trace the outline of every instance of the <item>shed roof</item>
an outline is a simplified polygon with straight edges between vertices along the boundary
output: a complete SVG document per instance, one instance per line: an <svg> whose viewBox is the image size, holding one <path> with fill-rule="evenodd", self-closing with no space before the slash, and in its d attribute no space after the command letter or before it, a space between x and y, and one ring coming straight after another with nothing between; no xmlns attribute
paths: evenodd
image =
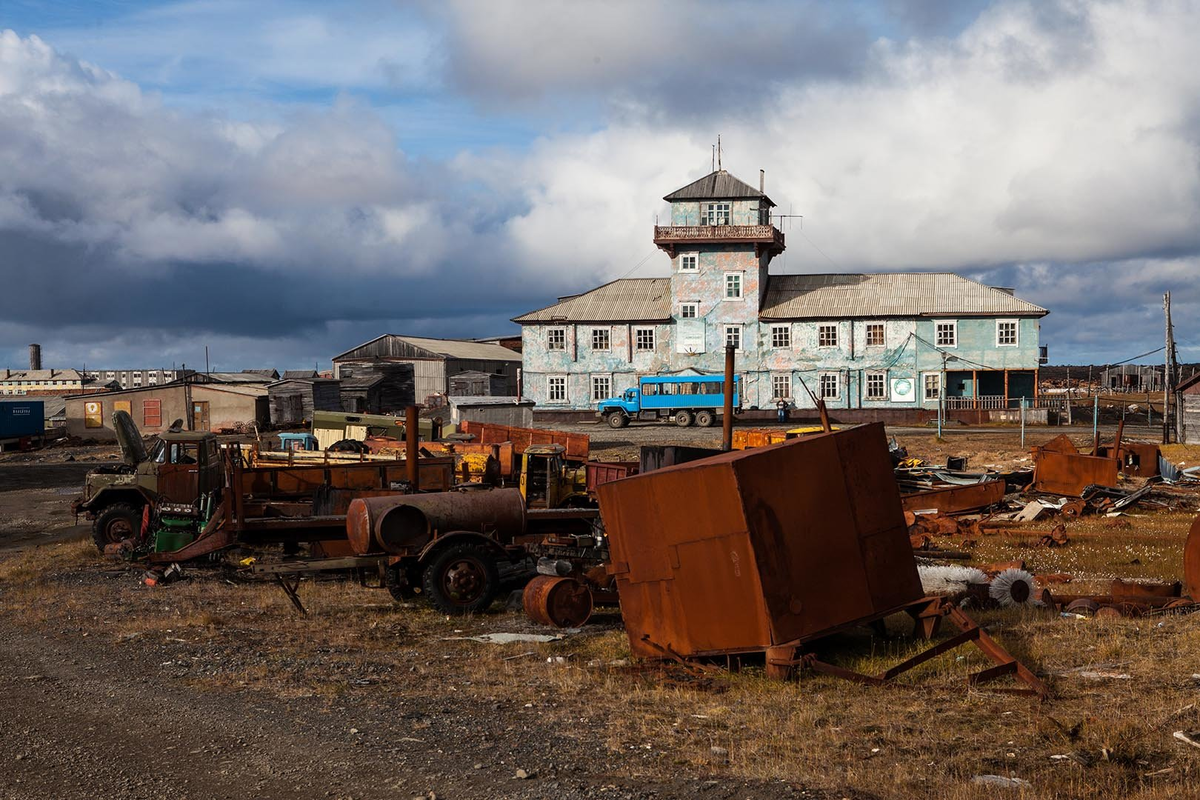
<svg viewBox="0 0 1200 800"><path fill-rule="evenodd" d="M298 379L319 378L319 373L315 370L285 370L282 377L284 380L293 379Z"/></svg>
<svg viewBox="0 0 1200 800"><path fill-rule="evenodd" d="M456 339L443 339L390 334L385 334L333 357L334 361L356 357L355 353L381 340L390 339L407 345L422 353L421 357L440 357L452 359L504 361L518 362L522 360L520 354L496 344Z"/></svg>
<svg viewBox="0 0 1200 800"><path fill-rule="evenodd" d="M585 293L561 298L556 304L516 317L512 321L522 324L552 322L576 322L665 321L671 319L670 278L634 278L616 280Z"/></svg>
<svg viewBox="0 0 1200 800"><path fill-rule="evenodd" d="M713 172L667 195L663 199L669 202L711 199L731 199L764 198L770 207L775 205L767 195L722 169Z"/></svg>
<svg viewBox="0 0 1200 800"><path fill-rule="evenodd" d="M807 319L830 318L971 316L1013 315L1018 316L1044 316L1048 310L1017 298L1010 292L983 284L952 273L879 273L875 274L841 274L775 275L770 277L760 316L765 319Z"/></svg>

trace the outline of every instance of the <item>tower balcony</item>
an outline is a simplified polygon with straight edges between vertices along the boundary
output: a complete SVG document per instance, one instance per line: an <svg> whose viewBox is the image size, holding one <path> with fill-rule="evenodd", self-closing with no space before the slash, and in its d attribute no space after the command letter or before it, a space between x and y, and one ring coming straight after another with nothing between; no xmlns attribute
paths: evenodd
<svg viewBox="0 0 1200 800"><path fill-rule="evenodd" d="M756 257L765 252L772 257L783 252L785 245L784 234L772 225L706 225L684 226L655 226L654 235L654 244L674 258L677 252L691 245L716 244L754 244Z"/></svg>

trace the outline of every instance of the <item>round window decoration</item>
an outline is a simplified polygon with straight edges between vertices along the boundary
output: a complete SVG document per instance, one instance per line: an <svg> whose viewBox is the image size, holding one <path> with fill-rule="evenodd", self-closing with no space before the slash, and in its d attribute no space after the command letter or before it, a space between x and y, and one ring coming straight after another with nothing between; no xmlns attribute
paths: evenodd
<svg viewBox="0 0 1200 800"><path fill-rule="evenodd" d="M914 383L912 379L906 378L900 378L892 380L892 395L895 400L906 400L912 398L914 390Z"/></svg>

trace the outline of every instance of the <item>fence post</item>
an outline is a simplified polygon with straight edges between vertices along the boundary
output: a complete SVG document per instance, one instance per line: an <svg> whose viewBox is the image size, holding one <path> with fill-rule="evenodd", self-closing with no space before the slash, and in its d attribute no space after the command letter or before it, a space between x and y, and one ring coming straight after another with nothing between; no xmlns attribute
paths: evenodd
<svg viewBox="0 0 1200 800"><path fill-rule="evenodd" d="M1093 441L1095 441L1098 434L1098 420L1099 398L1098 394L1093 397L1094 402L1093 405Z"/></svg>
<svg viewBox="0 0 1200 800"><path fill-rule="evenodd" d="M1026 407L1027 399L1024 397L1021 398L1020 412L1021 434L1021 447L1024 451L1026 438L1025 436L1026 414Z"/></svg>

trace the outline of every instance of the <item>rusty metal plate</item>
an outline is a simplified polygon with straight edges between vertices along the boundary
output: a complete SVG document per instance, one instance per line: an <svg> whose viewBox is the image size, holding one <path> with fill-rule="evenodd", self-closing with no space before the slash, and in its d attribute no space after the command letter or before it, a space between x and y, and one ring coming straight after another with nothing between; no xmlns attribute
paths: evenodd
<svg viewBox="0 0 1200 800"><path fill-rule="evenodd" d="M1004 480L991 480L972 485L955 485L930 489L903 495L901 499L903 510L911 512L934 510L942 514L958 514L979 510L1001 502L1004 498L1006 486Z"/></svg>
<svg viewBox="0 0 1200 800"><path fill-rule="evenodd" d="M1092 484L1114 488L1118 482L1118 462L1114 459L1078 454L1060 453L1036 447L1034 451L1035 469L1033 487L1034 491L1080 497L1084 488Z"/></svg>
<svg viewBox="0 0 1200 800"><path fill-rule="evenodd" d="M922 596L882 424L801 438L769 447L727 453L602 485L598 491L631 648L638 655L661 655L661 646L685 656L762 650L780 643L810 638L915 601Z"/></svg>

